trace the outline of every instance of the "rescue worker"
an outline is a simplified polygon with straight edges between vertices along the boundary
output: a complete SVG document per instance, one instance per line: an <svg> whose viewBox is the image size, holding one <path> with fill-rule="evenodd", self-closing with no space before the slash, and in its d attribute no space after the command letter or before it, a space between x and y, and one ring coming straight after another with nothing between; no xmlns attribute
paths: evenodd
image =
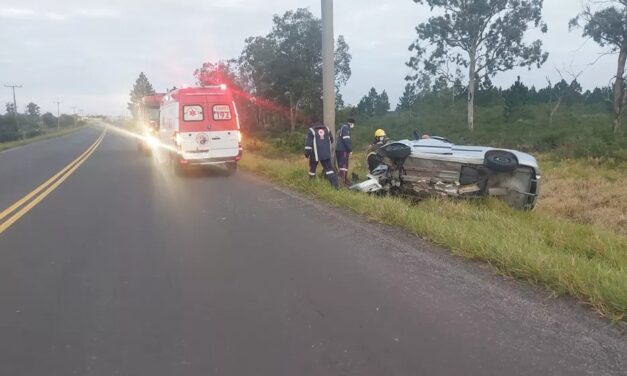
<svg viewBox="0 0 627 376"><path fill-rule="evenodd" d="M338 180L333 167L331 159L332 155L332 150L333 136L330 132L329 128L322 123L318 118L313 118L312 124L307 133L304 151L305 157L309 159L309 175L312 180L316 175L316 169L319 162L322 166L326 177L334 188L339 189Z"/></svg>
<svg viewBox="0 0 627 376"><path fill-rule="evenodd" d="M351 131L355 124L355 119L350 118L342 125L337 133L336 154L336 158L338 165L340 180L346 186L348 186L348 180L349 158L352 151Z"/></svg>
<svg viewBox="0 0 627 376"><path fill-rule="evenodd" d="M377 153L377 150L388 142L389 140L387 137L386 132L382 129L377 129L375 132L375 137L373 143L369 144L367 160L369 171L372 172L376 167L380 165L382 161L380 157Z"/></svg>

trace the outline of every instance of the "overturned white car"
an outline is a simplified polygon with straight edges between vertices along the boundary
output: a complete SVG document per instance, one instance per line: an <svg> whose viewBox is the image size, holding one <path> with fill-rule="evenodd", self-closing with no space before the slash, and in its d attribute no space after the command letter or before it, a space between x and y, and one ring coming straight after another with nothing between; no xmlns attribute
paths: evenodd
<svg viewBox="0 0 627 376"><path fill-rule="evenodd" d="M389 142L375 152L380 164L368 174L369 179L361 183L353 185L351 189L372 193L389 193L405 195L422 196L479 197L493 196L498 197L515 209L530 210L534 208L538 199L540 182L540 171L537 161L533 156L519 151L477 146L459 146L441 137L431 137L426 139Z"/></svg>

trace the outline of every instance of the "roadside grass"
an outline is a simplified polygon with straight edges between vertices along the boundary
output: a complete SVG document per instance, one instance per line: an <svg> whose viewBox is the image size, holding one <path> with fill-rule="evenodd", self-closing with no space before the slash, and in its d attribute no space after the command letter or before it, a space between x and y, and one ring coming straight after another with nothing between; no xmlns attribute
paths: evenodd
<svg viewBox="0 0 627 376"><path fill-rule="evenodd" d="M538 205L537 212L556 217L568 218L580 223L593 225L627 236L627 163L593 159L574 159L560 160L554 159L547 155L541 155L539 159L542 172L541 198Z"/></svg>
<svg viewBox="0 0 627 376"><path fill-rule="evenodd" d="M476 121L477 127L473 133L467 132L465 101L459 101L454 105L437 102L418 105L411 118L409 113L393 112L384 115L371 117L365 116L358 117L357 124L353 134L355 144L364 145L371 141L375 129L381 128L386 130L390 138L397 140L413 137L412 131L446 137L458 145L482 145L514 149L529 152L533 154L546 153L563 158L601 158L627 162L627 134L614 135L611 129L611 112L593 105L581 105L565 106L555 115L553 124L550 124L548 114L550 110L549 105L526 105L522 114L511 119L504 116L503 104L476 106ZM347 115L340 114L341 118Z"/></svg>
<svg viewBox="0 0 627 376"><path fill-rule="evenodd" d="M564 157L563 153L545 152L535 154L539 161L542 175L541 198L536 210L548 216L568 219L584 224L594 225L627 236L627 172L627 161L621 158L603 157L590 157L580 158ZM277 159L288 158L301 153L304 134L278 134L268 138L252 138L248 140L246 150L260 153L264 156ZM365 152L358 150L366 150L367 142L362 141L355 144L356 151L351 159L351 171L357 173L363 178L366 174ZM626 151L614 150L615 155L623 155Z"/></svg>
<svg viewBox="0 0 627 376"><path fill-rule="evenodd" d="M261 141L253 140L247 143L245 156L241 162L241 167L311 197L365 216L372 221L402 228L431 242L449 248L453 254L470 259L485 261L501 273L545 286L557 295L569 294L584 302L612 320L624 320L627 309L627 237L616 232L561 218L552 211L580 210L561 208L557 194L554 198L547 192L565 183L555 179L555 184L544 189L548 196L546 206L532 213L512 210L497 200L461 201L442 199L429 199L414 203L399 198L371 196L346 190L335 191L323 180L310 181L307 176L305 160ZM589 172L574 168L573 172L564 171L564 179L575 179L576 175ZM621 173L607 175L613 179ZM363 170L363 165L358 165L357 170ZM364 159L357 156L354 161Z"/></svg>
<svg viewBox="0 0 627 376"><path fill-rule="evenodd" d="M21 140L12 141L8 142L0 143L0 151L2 151L18 147L29 144L35 142L53 138L63 136L69 134L84 128L82 127L70 128L66 128L58 130L52 130L38 136Z"/></svg>

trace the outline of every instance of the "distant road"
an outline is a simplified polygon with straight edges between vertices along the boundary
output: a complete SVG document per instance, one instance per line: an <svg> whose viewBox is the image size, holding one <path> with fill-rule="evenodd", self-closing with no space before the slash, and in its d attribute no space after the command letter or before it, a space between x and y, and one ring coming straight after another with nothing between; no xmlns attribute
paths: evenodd
<svg viewBox="0 0 627 376"><path fill-rule="evenodd" d="M110 131L99 144L100 129L86 129L67 136L0 153L0 211L8 207L75 160L82 163L55 188L0 235L0 375L528 375L624 375L627 368L627 340L613 327L567 299L550 299L544 292L493 275L488 268L459 260L402 232L366 223L343 212L322 207L243 173L228 178L217 171L180 178L148 158L138 155L133 141Z"/></svg>

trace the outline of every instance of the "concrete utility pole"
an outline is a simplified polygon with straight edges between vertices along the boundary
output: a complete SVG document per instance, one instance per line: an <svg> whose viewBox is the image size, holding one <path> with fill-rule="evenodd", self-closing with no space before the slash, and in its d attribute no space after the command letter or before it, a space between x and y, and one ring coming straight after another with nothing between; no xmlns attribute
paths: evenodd
<svg viewBox="0 0 627 376"><path fill-rule="evenodd" d="M55 101L53 102L57 104L57 129L60 129L60 104L64 102L59 101Z"/></svg>
<svg viewBox="0 0 627 376"><path fill-rule="evenodd" d="M322 14L322 52L323 74L323 100L324 124L329 127L333 135L335 135L335 75L334 52L333 12L333 0L321 0Z"/></svg>
<svg viewBox="0 0 627 376"><path fill-rule="evenodd" d="M3 85L8 88L12 88L13 98L14 109L16 116L18 112L18 111L17 107L15 91L16 88L22 88L22 86L20 85Z"/></svg>
<svg viewBox="0 0 627 376"><path fill-rule="evenodd" d="M16 124L19 133L20 129L18 110L16 100L15 89L18 88L22 88L22 86L13 84L14 85L4 85L4 86L12 89L13 99L14 109L14 113ZM25 131L23 130L21 131L23 140L25 137Z"/></svg>
<svg viewBox="0 0 627 376"><path fill-rule="evenodd" d="M76 106L72 106L71 108L73 112L73 124L75 128L77 124L77 116L76 111L77 107Z"/></svg>
<svg viewBox="0 0 627 376"><path fill-rule="evenodd" d="M289 97L290 105L290 133L293 133L295 130L295 118L294 113L293 94L289 91L285 91L285 95Z"/></svg>

